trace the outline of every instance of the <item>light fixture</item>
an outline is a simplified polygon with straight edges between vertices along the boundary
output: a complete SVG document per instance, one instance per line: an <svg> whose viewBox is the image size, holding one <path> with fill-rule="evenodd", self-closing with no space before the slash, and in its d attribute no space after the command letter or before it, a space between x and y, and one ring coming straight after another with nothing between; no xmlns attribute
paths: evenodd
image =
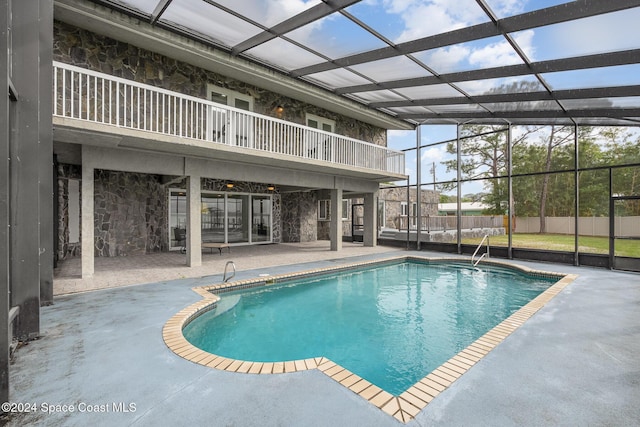
<svg viewBox="0 0 640 427"><path fill-rule="evenodd" d="M235 185L231 182L227 182L229 183L226 183L226 187L229 189L233 188L234 186Z"/></svg>
<svg viewBox="0 0 640 427"><path fill-rule="evenodd" d="M276 112L280 114L283 113L284 109L285 108L281 105L278 105L276 108Z"/></svg>
<svg viewBox="0 0 640 427"><path fill-rule="evenodd" d="M268 185L267 188L268 191L273 191L275 190L275 186L273 185Z"/></svg>

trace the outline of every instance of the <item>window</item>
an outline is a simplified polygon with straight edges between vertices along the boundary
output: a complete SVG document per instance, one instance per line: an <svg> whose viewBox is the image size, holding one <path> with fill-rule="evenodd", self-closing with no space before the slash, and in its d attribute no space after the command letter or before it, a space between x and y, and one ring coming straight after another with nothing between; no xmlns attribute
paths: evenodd
<svg viewBox="0 0 640 427"><path fill-rule="evenodd" d="M401 202L401 216L408 216L408 207L407 202Z"/></svg>
<svg viewBox="0 0 640 427"><path fill-rule="evenodd" d="M306 116L306 120L307 126L328 132L334 132L335 126L335 121L325 118L311 114L307 113Z"/></svg>
<svg viewBox="0 0 640 427"><path fill-rule="evenodd" d="M330 200L319 200L318 203L318 220L330 220Z"/></svg>
<svg viewBox="0 0 640 427"><path fill-rule="evenodd" d="M412 207L411 224L414 227L416 227L417 223L417 203L413 202L415 203L412 203Z"/></svg>
<svg viewBox="0 0 640 427"><path fill-rule="evenodd" d="M251 96L213 85L208 85L209 98L211 101L248 111L253 111L253 99Z"/></svg>
<svg viewBox="0 0 640 427"><path fill-rule="evenodd" d="M348 220L349 218L349 200L347 199L343 199L342 202L342 220Z"/></svg>
<svg viewBox="0 0 640 427"><path fill-rule="evenodd" d="M379 199L378 202L378 213L377 224L379 229L385 227L386 225L386 207L385 200Z"/></svg>

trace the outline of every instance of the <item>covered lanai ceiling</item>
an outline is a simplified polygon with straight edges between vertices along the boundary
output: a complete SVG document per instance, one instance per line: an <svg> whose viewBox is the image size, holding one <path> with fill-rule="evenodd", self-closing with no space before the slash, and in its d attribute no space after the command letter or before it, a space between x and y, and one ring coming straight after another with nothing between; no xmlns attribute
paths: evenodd
<svg viewBox="0 0 640 427"><path fill-rule="evenodd" d="M413 124L487 123L544 124L640 125L640 0L321 0L93 0L98 3L268 67Z"/></svg>

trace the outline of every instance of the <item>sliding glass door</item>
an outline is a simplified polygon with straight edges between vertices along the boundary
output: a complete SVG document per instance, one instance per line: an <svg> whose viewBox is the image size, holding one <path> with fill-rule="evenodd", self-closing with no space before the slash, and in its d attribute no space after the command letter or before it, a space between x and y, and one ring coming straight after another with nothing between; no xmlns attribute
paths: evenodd
<svg viewBox="0 0 640 427"><path fill-rule="evenodd" d="M271 218L271 196L255 195L251 196L252 204L252 229L251 238L252 242L266 242L271 241L271 227L272 223Z"/></svg>
<svg viewBox="0 0 640 427"><path fill-rule="evenodd" d="M186 203L186 192L183 190L171 190L169 197L169 250L178 250L182 248L186 245L186 222L187 218Z"/></svg>
<svg viewBox="0 0 640 427"><path fill-rule="evenodd" d="M201 242L231 243L259 243L272 242L272 195L225 193L203 193L201 197ZM170 250L182 249L186 244L186 225L187 213L186 190L171 189L169 197L169 230Z"/></svg>
<svg viewBox="0 0 640 427"><path fill-rule="evenodd" d="M202 200L201 223L202 234L201 237L203 242L212 242L221 243L225 242L225 198L223 194L215 194L213 195L203 194L201 200Z"/></svg>
<svg viewBox="0 0 640 427"><path fill-rule="evenodd" d="M227 195L227 243L240 243L249 242L249 210L248 195Z"/></svg>

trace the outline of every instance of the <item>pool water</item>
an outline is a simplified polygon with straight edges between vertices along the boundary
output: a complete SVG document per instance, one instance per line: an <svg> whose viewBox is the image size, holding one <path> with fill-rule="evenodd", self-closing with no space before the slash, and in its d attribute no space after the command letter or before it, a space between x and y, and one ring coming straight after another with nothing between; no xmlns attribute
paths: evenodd
<svg viewBox="0 0 640 427"><path fill-rule="evenodd" d="M407 261L360 270L354 270L287 283L222 294L218 307L199 316L185 327L183 334L193 345L214 354L234 359L261 362L289 361L323 356L392 394L398 395L452 357L545 290L558 279L531 276L519 271L490 265L474 268L467 264L447 263L424 263Z"/></svg>

